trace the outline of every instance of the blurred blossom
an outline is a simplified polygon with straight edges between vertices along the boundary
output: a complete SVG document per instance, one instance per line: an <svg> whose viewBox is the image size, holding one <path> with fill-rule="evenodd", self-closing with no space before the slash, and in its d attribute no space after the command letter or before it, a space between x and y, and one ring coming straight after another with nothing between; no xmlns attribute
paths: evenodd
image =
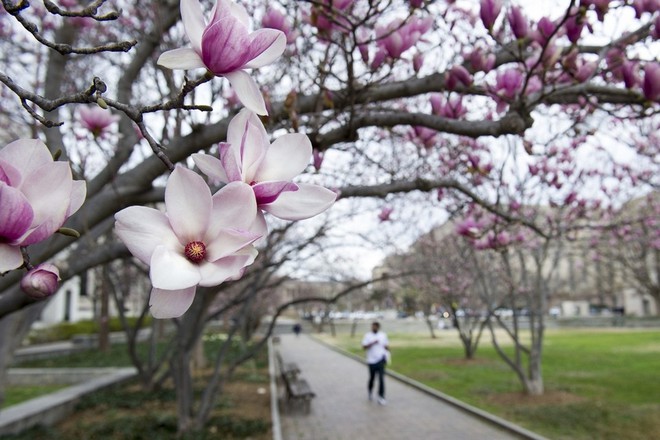
<svg viewBox="0 0 660 440"><path fill-rule="evenodd" d="M642 87L645 98L650 101L660 101L660 63L650 62L644 67L644 81Z"/></svg>
<svg viewBox="0 0 660 440"><path fill-rule="evenodd" d="M468 237L473 238L480 236L482 232L481 229L483 225L476 221L474 217L467 217L457 224L456 231L459 235Z"/></svg>
<svg viewBox="0 0 660 440"><path fill-rule="evenodd" d="M396 19L385 26L376 26L376 38L379 51L384 52L390 59L399 59L403 53L415 45L420 39L431 27L433 23L433 19L429 17L423 19L413 16L405 23L400 19Z"/></svg>
<svg viewBox="0 0 660 440"><path fill-rule="evenodd" d="M277 9L273 8L272 9L268 9L262 20L262 27L265 28L275 29L279 30L285 34L287 44L293 44L298 36L298 32L292 30L290 22L283 13Z"/></svg>
<svg viewBox="0 0 660 440"><path fill-rule="evenodd" d="M393 208L389 207L383 207L380 212L378 216L379 220L382 222L389 221L391 215L393 211Z"/></svg>
<svg viewBox="0 0 660 440"><path fill-rule="evenodd" d="M248 31L249 17L245 9L229 0L218 0L211 14L210 22L206 23L200 3L196 0L181 0L180 7L183 24L192 47L175 49L162 53L158 60L159 65L172 69L185 69L206 68L216 76L223 76L228 79L242 103L248 108L261 115L268 114L264 100L256 83L245 69L257 68L271 63L281 55L285 49L287 38L283 32L275 29L261 29L251 33Z"/></svg>
<svg viewBox="0 0 660 440"><path fill-rule="evenodd" d="M480 71L487 72L491 71L494 66L496 61L496 56L492 53L485 53L482 49L477 47L469 53L464 54L464 58L470 62L471 66L474 71Z"/></svg>
<svg viewBox="0 0 660 440"><path fill-rule="evenodd" d="M320 34L329 34L334 31L347 32L351 29L351 23L347 16L355 0L318 0L312 8L312 13L309 22L317 28Z"/></svg>
<svg viewBox="0 0 660 440"><path fill-rule="evenodd" d="M460 85L465 87L469 87L472 83L472 77L470 73L463 66L459 65L454 65L449 71L446 76L445 81L446 88L449 90L454 90Z"/></svg>
<svg viewBox="0 0 660 440"><path fill-rule="evenodd" d="M15 269L23 265L23 258L20 248L40 242L54 234L72 214L76 212L83 203L86 195L86 182L73 180L70 166L67 162L55 161L46 145L36 139L19 139L0 149L0 273Z"/></svg>
<svg viewBox="0 0 660 440"><path fill-rule="evenodd" d="M439 133L435 130L422 126L412 126L412 135L411 139L413 142L420 141L424 148L429 149L436 145L436 135Z"/></svg>
<svg viewBox="0 0 660 440"><path fill-rule="evenodd" d="M599 21L603 21L606 13L608 13L610 0L581 0L580 2L582 6L584 6L588 8L592 6L595 11L596 11Z"/></svg>
<svg viewBox="0 0 660 440"><path fill-rule="evenodd" d="M523 83L523 75L517 68L511 68L502 72L498 72L495 85L493 89L498 106L497 110L500 112L504 110L507 103L512 101L515 99L522 89Z"/></svg>
<svg viewBox="0 0 660 440"><path fill-rule="evenodd" d="M55 265L48 263L44 263L30 270L21 278L20 286L24 293L30 298L38 300L46 298L53 295L58 290L60 278L59 270Z"/></svg>
<svg viewBox="0 0 660 440"><path fill-rule="evenodd" d="M324 154L323 152L318 150L319 149L313 149L313 165L316 171L320 171L324 158Z"/></svg>
<svg viewBox="0 0 660 440"><path fill-rule="evenodd" d="M522 39L527 37L529 29L527 20L518 6L512 6L507 16L508 21L514 35L518 39Z"/></svg>
<svg viewBox="0 0 660 440"><path fill-rule="evenodd" d="M418 53L413 56L413 68L416 73L419 73L423 65L424 61L424 55L420 53Z"/></svg>
<svg viewBox="0 0 660 440"><path fill-rule="evenodd" d="M120 118L118 115L114 115L108 110L95 105L89 106L82 106L78 108L78 116L83 127L90 131L95 138L102 138L109 132L110 128L114 123L118 122Z"/></svg>
<svg viewBox="0 0 660 440"><path fill-rule="evenodd" d="M420 8L423 6L424 2L424 0L408 0L409 3L412 8Z"/></svg>
<svg viewBox="0 0 660 440"><path fill-rule="evenodd" d="M553 21L546 17L542 17L539 21L537 25L537 29L533 37L540 45L545 46L549 41L554 32L555 32L556 26Z"/></svg>
<svg viewBox="0 0 660 440"><path fill-rule="evenodd" d="M586 19L585 16L578 12L576 8L571 9L571 15L566 21L564 25L568 39L573 43L577 43L581 35L584 25Z"/></svg>
<svg viewBox="0 0 660 440"><path fill-rule="evenodd" d="M501 11L502 5L502 0L480 0L480 17L485 27L491 32L495 22Z"/></svg>

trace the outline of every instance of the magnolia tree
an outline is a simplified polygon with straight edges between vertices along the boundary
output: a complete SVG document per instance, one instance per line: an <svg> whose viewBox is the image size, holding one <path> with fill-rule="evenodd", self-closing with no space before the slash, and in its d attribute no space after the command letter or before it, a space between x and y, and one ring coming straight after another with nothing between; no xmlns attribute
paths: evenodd
<svg viewBox="0 0 660 440"><path fill-rule="evenodd" d="M562 211L576 220L657 182L657 139L660 87L657 38L660 31L658 0L577 0L560 2L553 10L538 11L538 5L498 1L368 1L354 0L212 2L208 1L43 1L3 0L0 12L2 105L0 120L5 145L0 152L0 320L3 360L38 313L38 301L55 293L57 282L130 253L149 268L151 314L157 318L189 319L190 312L205 314L204 301L188 313L199 289L211 289L250 270L273 216L290 221L312 217L330 208L340 210L359 198L382 198L392 220L401 212L424 217L440 208L460 210L473 203L502 220L546 237L551 219L532 217L516 207L528 202L531 187L539 202L568 207ZM113 228L118 242L99 246L97 238ZM323 244L330 250L342 249L336 238Z"/></svg>

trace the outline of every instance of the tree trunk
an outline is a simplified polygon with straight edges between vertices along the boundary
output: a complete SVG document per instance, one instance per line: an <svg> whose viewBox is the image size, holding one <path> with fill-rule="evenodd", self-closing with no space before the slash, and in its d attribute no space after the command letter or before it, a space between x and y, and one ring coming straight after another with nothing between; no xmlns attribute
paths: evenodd
<svg viewBox="0 0 660 440"><path fill-rule="evenodd" d="M184 351L179 351L172 359L170 363L171 371L174 382L177 400L178 435L181 436L189 432L193 429L193 400L194 396L193 391L192 377L190 367L190 355Z"/></svg>

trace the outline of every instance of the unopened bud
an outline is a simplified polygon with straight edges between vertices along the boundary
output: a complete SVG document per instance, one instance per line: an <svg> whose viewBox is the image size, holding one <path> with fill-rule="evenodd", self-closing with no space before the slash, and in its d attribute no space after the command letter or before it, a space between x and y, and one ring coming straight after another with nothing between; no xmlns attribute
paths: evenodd
<svg viewBox="0 0 660 440"><path fill-rule="evenodd" d="M80 233L76 230L71 228L62 227L57 230L57 232L63 235L79 238L80 237Z"/></svg>
<svg viewBox="0 0 660 440"><path fill-rule="evenodd" d="M104 109L107 109L108 107L108 106L104 99L100 97L98 97L96 103L97 101L98 106Z"/></svg>
<svg viewBox="0 0 660 440"><path fill-rule="evenodd" d="M28 297L39 300L46 298L54 294L57 290L59 286L59 269L54 265L50 263L44 263L30 270L22 279L20 284L21 288Z"/></svg>

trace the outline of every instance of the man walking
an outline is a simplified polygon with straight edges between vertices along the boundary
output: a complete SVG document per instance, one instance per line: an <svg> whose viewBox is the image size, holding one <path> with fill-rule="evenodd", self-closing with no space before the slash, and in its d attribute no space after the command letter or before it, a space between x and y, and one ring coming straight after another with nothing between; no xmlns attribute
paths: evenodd
<svg viewBox="0 0 660 440"><path fill-rule="evenodd" d="M372 323L371 331L365 334L362 341L362 346L366 353L366 360L369 367L368 396L371 401L375 376L378 375L379 384L378 391L378 403L382 405L386 405L385 394L384 378L386 359L389 348L389 342L386 334L380 330L380 325L377 321Z"/></svg>

